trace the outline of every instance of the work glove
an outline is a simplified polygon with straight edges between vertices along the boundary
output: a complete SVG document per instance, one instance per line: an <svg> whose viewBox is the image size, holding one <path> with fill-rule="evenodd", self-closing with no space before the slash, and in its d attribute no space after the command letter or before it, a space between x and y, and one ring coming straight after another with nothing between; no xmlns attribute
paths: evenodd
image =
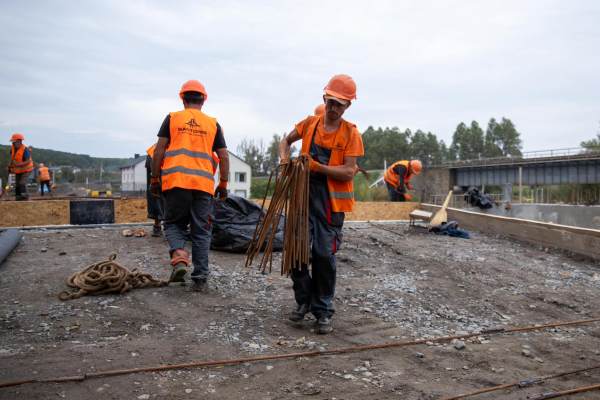
<svg viewBox="0 0 600 400"><path fill-rule="evenodd" d="M409 190L413 190L414 189L410 184L406 184L406 188Z"/></svg>
<svg viewBox="0 0 600 400"><path fill-rule="evenodd" d="M214 197L218 199L216 200L220 202L225 201L225 200L228 196L227 187L227 181L220 180L219 184L215 190Z"/></svg>
<svg viewBox="0 0 600 400"><path fill-rule="evenodd" d="M320 163L312 159L313 158L309 155L308 154L309 161L310 159L309 168L311 170L309 171L317 173L320 167Z"/></svg>
<svg viewBox="0 0 600 400"><path fill-rule="evenodd" d="M408 203L409 202L411 201L411 197L410 195L406 193L407 194L404 194L405 199Z"/></svg>
<svg viewBox="0 0 600 400"><path fill-rule="evenodd" d="M160 198L161 193L162 191L162 187L159 178L151 178L151 183L149 187L149 189L150 193L153 198Z"/></svg>

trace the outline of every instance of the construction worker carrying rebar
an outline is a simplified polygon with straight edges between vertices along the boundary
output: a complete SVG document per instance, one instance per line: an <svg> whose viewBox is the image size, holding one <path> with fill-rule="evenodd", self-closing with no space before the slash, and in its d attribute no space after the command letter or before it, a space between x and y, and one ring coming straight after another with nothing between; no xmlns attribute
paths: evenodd
<svg viewBox="0 0 600 400"><path fill-rule="evenodd" d="M38 169L37 173L40 186L41 196L44 196L44 186L46 186L49 194L51 192L50 179L50 173L48 168L42 163L40 163L38 167Z"/></svg>
<svg viewBox="0 0 600 400"><path fill-rule="evenodd" d="M192 244L192 260L194 268L190 278L194 281L194 290L201 292L205 290L209 274L208 261L212 229L211 219L214 197L223 202L227 197L227 182L229 174L229 156L221 128L216 119L208 116L201 111L207 96L205 88L198 80L189 80L182 87L179 97L183 100L184 110L170 113L165 119L158 134L159 138L153 156L150 192L155 198L159 198L162 191L166 202L164 213L164 229L170 248L172 270L170 281L183 283L189 261L189 255L184 249L188 224L191 228L190 237ZM216 162L211 154L215 151L219 159L220 181L215 190L214 177Z"/></svg>
<svg viewBox="0 0 600 400"><path fill-rule="evenodd" d="M29 201L29 195L27 186L30 173L34 168L33 162L30 149L21 142L26 139L24 139L23 135L17 133L11 136L10 142L12 142L11 151L11 160L8 166L8 174L15 173L15 193L17 201Z"/></svg>
<svg viewBox="0 0 600 400"><path fill-rule="evenodd" d="M309 311L317 318L315 332L323 335L332 331L331 318L335 311L332 306L336 282L336 253L342 242L342 228L346 212L353 211L354 200L353 183L357 158L364 153L362 139L355 125L343 119L343 114L351 106L351 100L356 99L356 86L352 78L346 75L335 75L324 89L325 114L308 117L296 125L294 130L280 142L279 153L282 161L289 157L291 145L298 140L302 140L302 154L310 155L309 216L309 224L311 247L310 256L312 267L312 277L309 273L307 264L294 267L291 275L297 308L289 315L292 321L301 321Z"/></svg>
<svg viewBox="0 0 600 400"><path fill-rule="evenodd" d="M384 177L388 191L388 197L390 202L402 202L411 201L411 197L406 191L415 189L409 184L409 182L414 174L419 175L422 168L422 163L418 160L413 160L409 161L399 161L390 166L384 173Z"/></svg>

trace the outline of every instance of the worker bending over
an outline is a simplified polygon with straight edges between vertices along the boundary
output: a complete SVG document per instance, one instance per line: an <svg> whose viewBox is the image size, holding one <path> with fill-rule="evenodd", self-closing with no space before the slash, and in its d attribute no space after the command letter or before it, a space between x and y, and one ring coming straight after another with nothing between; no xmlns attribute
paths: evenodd
<svg viewBox="0 0 600 400"><path fill-rule="evenodd" d="M291 144L302 139L302 155L310 155L309 214L309 233L312 244L310 255L312 266L312 278L306 265L296 265L292 270L293 289L298 308L289 315L292 321L301 321L309 310L317 319L315 333L325 334L332 331L330 319L335 311L332 306L336 282L336 254L342 242L342 228L346 212L352 212L354 203L353 180L357 158L364 154L362 139L355 125L342 119L343 114L351 106L351 100L356 99L356 86L352 78L346 75L335 75L324 89L325 114L308 117L296 125L295 129L280 142L279 155L283 161L289 157Z"/></svg>
<svg viewBox="0 0 600 400"><path fill-rule="evenodd" d="M24 139L23 135L17 133L12 136L10 140L12 142L11 151L11 160L8 166L8 173L15 173L15 193L17 201L29 201L29 195L27 187L29 175L34 168L30 149L22 143Z"/></svg>
<svg viewBox="0 0 600 400"><path fill-rule="evenodd" d="M388 191L388 197L390 202L401 202L410 201L412 197L406 192L413 189L409 182L414 174L419 175L422 168L421 162L417 160L412 160L410 161L399 161L390 166L384 174L384 177Z"/></svg>
<svg viewBox="0 0 600 400"><path fill-rule="evenodd" d="M164 214L165 221L164 228L170 247L172 270L170 281L183 283L189 261L189 255L184 249L188 224L191 229L193 271L191 275L195 291L204 291L209 274L208 261L212 228L211 217L213 206L213 194L220 201L227 199L227 178L229 174L229 157L221 128L216 119L208 116L201 111L207 96L204 86L196 80L190 80L183 85L180 94L184 107L183 111L170 113L165 119L158 134L159 138L153 157L150 191L155 198L159 198L162 190L166 203ZM221 179L215 190L214 180L215 162L212 156L214 150L219 158L220 176L226 179Z"/></svg>
<svg viewBox="0 0 600 400"><path fill-rule="evenodd" d="M41 193L41 196L44 196L44 186L46 186L49 194L51 192L50 179L50 173L48 168L42 163L40 163L38 168L38 172L37 173L39 181Z"/></svg>

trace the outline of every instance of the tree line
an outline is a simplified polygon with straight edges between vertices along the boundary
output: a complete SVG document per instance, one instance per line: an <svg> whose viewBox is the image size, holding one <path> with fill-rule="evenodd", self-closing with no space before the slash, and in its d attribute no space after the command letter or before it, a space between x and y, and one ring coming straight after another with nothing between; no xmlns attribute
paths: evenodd
<svg viewBox="0 0 600 400"><path fill-rule="evenodd" d="M498 122L491 117L485 132L475 120L469 126L462 122L457 127L453 135L452 143L448 146L443 140L439 140L435 134L418 129L414 133L409 129L402 131L396 127L383 129L370 126L362 133L362 137L364 148L364 156L358 158L358 163L362 169L382 169L386 160L387 166L399 160L412 159L420 159L424 165L441 164L456 161L464 161L495 157L520 156L523 144L519 133L511 120L503 118ZM279 162L278 146L283 136L278 134L274 134L266 147L262 138L244 138L237 148L237 155L250 165L254 175L268 175ZM292 157L299 155L299 149L294 146L292 150Z"/></svg>

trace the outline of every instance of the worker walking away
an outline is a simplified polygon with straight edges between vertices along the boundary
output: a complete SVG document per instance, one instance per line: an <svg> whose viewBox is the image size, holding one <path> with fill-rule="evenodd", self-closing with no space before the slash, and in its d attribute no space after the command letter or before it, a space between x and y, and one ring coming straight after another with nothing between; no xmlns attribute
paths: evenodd
<svg viewBox="0 0 600 400"><path fill-rule="evenodd" d="M11 151L11 160L8 167L8 173L15 173L15 192L17 201L29 201L29 195L27 186L29 176L34 167L30 149L22 143L24 139L23 135L17 133L12 136L10 140L12 142Z"/></svg>
<svg viewBox="0 0 600 400"><path fill-rule="evenodd" d="M346 75L335 75L325 87L324 103L326 111L324 115L310 116L296 125L294 130L280 142L279 155L283 161L289 157L291 144L302 139L302 155L310 155L309 214L309 230L311 245L310 257L312 266L312 277L309 273L307 265L298 265L293 268L291 275L297 308L290 315L291 321L301 321L309 311L317 318L315 333L326 334L332 331L331 318L335 311L332 305L336 283L336 253L342 243L342 228L346 212L353 211L354 201L353 180L357 158L364 154L362 139L355 125L343 119L343 114L351 106L351 100L356 99L356 86L352 78Z"/></svg>
<svg viewBox="0 0 600 400"><path fill-rule="evenodd" d="M50 181L50 173L48 168L42 163L40 163L38 169L37 173L39 181L41 193L42 196L44 196L44 186L46 186L49 194L51 192Z"/></svg>
<svg viewBox="0 0 600 400"><path fill-rule="evenodd" d="M164 208L165 200L161 192L159 198L153 197L149 189L150 188L152 171L152 157L156 147L156 143L147 150L147 156L145 165L147 173L147 218L154 220L154 224L151 236L156 237L160 237L162 234L162 222L164 219Z"/></svg>
<svg viewBox="0 0 600 400"><path fill-rule="evenodd" d="M388 191L388 197L390 202L402 202L411 201L411 196L406 192L413 189L409 182L414 174L419 175L422 168L422 163L418 160L412 160L410 161L399 161L390 166L384 173L384 177Z"/></svg>
<svg viewBox="0 0 600 400"><path fill-rule="evenodd" d="M165 119L158 134L159 138L153 157L150 191L155 198L159 198L162 191L166 202L164 213L164 230L169 243L172 268L171 282L183 282L189 262L189 255L184 249L188 224L191 232L193 271L190 278L194 281L194 290L202 292L206 287L209 273L208 260L212 229L211 217L214 197L223 202L227 197L227 178L229 174L229 157L221 128L216 119L208 116L201 111L203 105L207 97L205 87L195 79L184 83L179 96L183 100L184 110L170 113ZM215 189L213 150L220 160L219 165L221 180Z"/></svg>

